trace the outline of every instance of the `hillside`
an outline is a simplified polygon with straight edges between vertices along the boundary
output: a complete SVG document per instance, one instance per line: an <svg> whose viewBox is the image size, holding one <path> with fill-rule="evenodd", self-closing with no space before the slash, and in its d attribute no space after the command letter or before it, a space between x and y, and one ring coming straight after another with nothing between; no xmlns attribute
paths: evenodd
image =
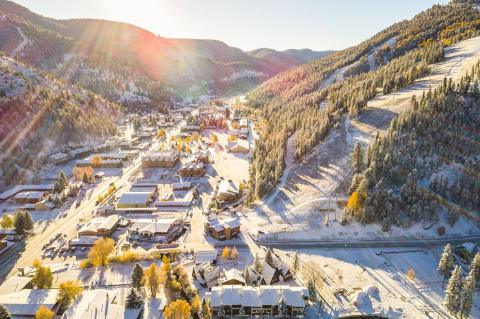
<svg viewBox="0 0 480 319"><path fill-rule="evenodd" d="M37 169L43 162L46 156L68 143L77 143L82 144L95 141L100 141L116 132L114 121L120 114L119 106L97 96L92 93L53 78L45 73L6 57L0 57L0 123L0 143L1 164L0 168L1 184L8 184L13 181L21 183L29 179L31 171Z"/></svg>
<svg viewBox="0 0 480 319"><path fill-rule="evenodd" d="M333 53L335 51L313 51L309 49L299 49L301 50L292 49L281 51L265 48L261 48L247 52L252 56L264 60L268 61L272 64L277 65L281 68L289 69L292 66L297 66L328 55Z"/></svg>
<svg viewBox="0 0 480 319"><path fill-rule="evenodd" d="M214 94L226 94L249 89L280 72L304 62L307 58L285 61L281 63L253 56L239 49L231 47L220 41L164 38L138 27L129 24L102 20L83 19L57 20L38 15L21 6L9 1L1 0L0 5L0 12L2 16L0 23L0 49L12 56L70 80L118 102L156 106L167 103L169 95L196 96L207 93ZM291 55L307 57L312 52L306 52Z"/></svg>
<svg viewBox="0 0 480 319"><path fill-rule="evenodd" d="M294 135L294 147L295 159L297 163L311 153L312 149L329 136L332 129L339 127L344 117L354 118L363 112L367 106L368 101L379 95L397 91L430 72L429 65L444 59L444 48L464 39L478 35L480 15L476 9L469 5L436 5L411 19L394 24L358 45L335 53L283 73L267 81L248 94L248 104L252 117L257 119L260 136L252 166L250 187L252 198L260 198L269 193L282 177L285 166L285 151L288 139Z"/></svg>

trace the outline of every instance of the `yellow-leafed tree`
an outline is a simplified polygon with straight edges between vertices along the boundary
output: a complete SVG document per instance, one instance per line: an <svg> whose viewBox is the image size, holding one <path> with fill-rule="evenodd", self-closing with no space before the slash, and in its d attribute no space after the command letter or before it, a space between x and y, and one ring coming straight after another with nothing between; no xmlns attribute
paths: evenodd
<svg viewBox="0 0 480 319"><path fill-rule="evenodd" d="M227 246L226 245L222 251L222 258L225 259L229 259L230 257L231 252L231 248Z"/></svg>
<svg viewBox="0 0 480 319"><path fill-rule="evenodd" d="M149 267L144 270L144 280L145 286L150 292L150 294L152 298L156 298L157 293L159 289L160 283L160 275L156 264L152 263Z"/></svg>
<svg viewBox="0 0 480 319"><path fill-rule="evenodd" d="M164 313L166 319L183 319L190 318L190 314L191 310L190 306L187 301L180 299L172 302L165 308Z"/></svg>
<svg viewBox="0 0 480 319"><path fill-rule="evenodd" d="M0 223L1 228L6 229L13 228L13 221L11 217L8 214L4 213L2 217L2 219Z"/></svg>
<svg viewBox="0 0 480 319"><path fill-rule="evenodd" d="M361 203L360 194L356 191L352 193L348 200L347 205L347 210L351 213L355 214L361 207Z"/></svg>
<svg viewBox="0 0 480 319"><path fill-rule="evenodd" d="M35 318L38 319L52 319L54 315L53 311L52 311L48 308L42 305L38 309L35 313Z"/></svg>
<svg viewBox="0 0 480 319"><path fill-rule="evenodd" d="M91 163L93 167L100 167L102 164L102 158L99 156L93 156L91 160Z"/></svg>
<svg viewBox="0 0 480 319"><path fill-rule="evenodd" d="M104 266L108 265L108 256L113 252L114 248L114 241L110 238L103 238L96 240L94 244L90 250L88 256L92 262L96 266Z"/></svg>
<svg viewBox="0 0 480 319"><path fill-rule="evenodd" d="M72 280L61 283L59 287L56 299L59 303L60 307L63 311L67 309L73 302L77 298L82 294L83 288L78 280Z"/></svg>

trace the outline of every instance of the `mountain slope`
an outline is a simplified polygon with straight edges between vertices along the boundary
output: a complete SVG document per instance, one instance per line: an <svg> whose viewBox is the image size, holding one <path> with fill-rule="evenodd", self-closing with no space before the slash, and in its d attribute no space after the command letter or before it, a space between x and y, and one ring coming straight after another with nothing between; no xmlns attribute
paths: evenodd
<svg viewBox="0 0 480 319"><path fill-rule="evenodd" d="M41 167L46 156L68 143L76 143L83 144L87 142L100 141L116 132L116 127L114 120L121 115L119 106L80 88L55 79L46 73L40 72L28 66L6 57L0 57L0 124L0 163L0 186L13 182L20 183L27 181L31 171Z"/></svg>
<svg viewBox="0 0 480 319"><path fill-rule="evenodd" d="M257 119L260 138L255 152L251 173L250 186L252 198L259 198L268 193L278 182L283 173L286 143L289 137L295 136L295 157L297 161L305 157L317 144L328 136L332 128L337 127L345 116L355 117L365 109L367 102L379 94L388 94L410 84L416 79L429 73L428 65L443 59L443 47L464 39L478 35L480 28L480 15L476 9L469 5L436 5L409 20L396 23L356 46L335 53L280 74L264 83L248 95L248 102L252 116ZM372 56L375 63L370 63Z"/></svg>
<svg viewBox="0 0 480 319"><path fill-rule="evenodd" d="M197 95L209 92L217 94L253 87L274 75L291 67L299 65L303 60L294 60L278 63L250 55L239 49L231 47L220 41L163 38L141 28L128 24L102 20L83 19L57 20L40 16L10 1L0 0L0 11L3 17L0 23L0 49L10 54L15 53L21 60L59 75L67 74L67 79L81 84L117 101L126 102L126 97L134 97L133 102L138 102L157 105L165 102L165 95L174 93ZM22 50L12 51L23 41L15 31L19 29L25 34L29 41ZM98 73L105 75L105 79L99 78ZM154 94L161 88L160 97Z"/></svg>

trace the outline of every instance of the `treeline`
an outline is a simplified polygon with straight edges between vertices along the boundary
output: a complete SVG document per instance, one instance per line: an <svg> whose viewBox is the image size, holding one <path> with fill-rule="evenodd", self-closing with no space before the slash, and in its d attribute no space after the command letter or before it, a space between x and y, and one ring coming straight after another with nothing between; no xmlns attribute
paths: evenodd
<svg viewBox="0 0 480 319"><path fill-rule="evenodd" d="M365 108L368 101L380 92L386 94L411 84L414 80L428 73L428 64L440 61L444 57L443 47L438 39L440 32L449 26L462 22L475 21L480 15L477 10L469 6L440 6L436 5L411 19L393 25L357 46L341 51L279 75L266 82L254 91L248 94L248 104L251 117L257 120L257 126L260 136L251 166L250 184L251 198L260 198L273 188L283 173L286 140L295 133L296 160L300 160L328 135L331 128L336 126L347 112L353 117ZM396 58L372 72L364 72L366 57L376 47L380 46L393 37L397 40L394 48L382 48L382 52ZM336 69L349 66L345 72L348 77L344 80L328 85L322 84ZM386 60L382 57L375 56L376 60ZM353 66L352 72L347 70Z"/></svg>
<svg viewBox="0 0 480 319"><path fill-rule="evenodd" d="M374 142L367 150L367 167L353 177L351 189L352 194L348 203L347 212L363 223L381 222L386 231L393 225L404 225L422 220L435 220L440 209L447 208L452 224L461 213L479 212L480 206L480 186L478 157L480 153L480 143L477 138L480 131L480 97L478 83L480 76L480 63L470 73L457 83L445 79L442 85L422 96L420 100L413 98L409 109L397 118L392 120L391 125L387 133L383 136L377 135Z"/></svg>

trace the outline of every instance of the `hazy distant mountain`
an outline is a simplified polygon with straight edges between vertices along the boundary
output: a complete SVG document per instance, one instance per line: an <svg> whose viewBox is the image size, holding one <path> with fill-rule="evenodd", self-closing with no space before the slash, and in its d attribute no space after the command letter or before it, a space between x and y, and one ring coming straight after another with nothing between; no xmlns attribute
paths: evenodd
<svg viewBox="0 0 480 319"><path fill-rule="evenodd" d="M267 60L273 63L282 63L286 65L294 64L298 65L309 62L316 59L320 58L335 52L336 51L331 50L321 51L315 51L308 49L290 49L283 51L278 51L273 49L265 48L260 48L255 50L249 51L248 53L253 56L260 59Z"/></svg>

